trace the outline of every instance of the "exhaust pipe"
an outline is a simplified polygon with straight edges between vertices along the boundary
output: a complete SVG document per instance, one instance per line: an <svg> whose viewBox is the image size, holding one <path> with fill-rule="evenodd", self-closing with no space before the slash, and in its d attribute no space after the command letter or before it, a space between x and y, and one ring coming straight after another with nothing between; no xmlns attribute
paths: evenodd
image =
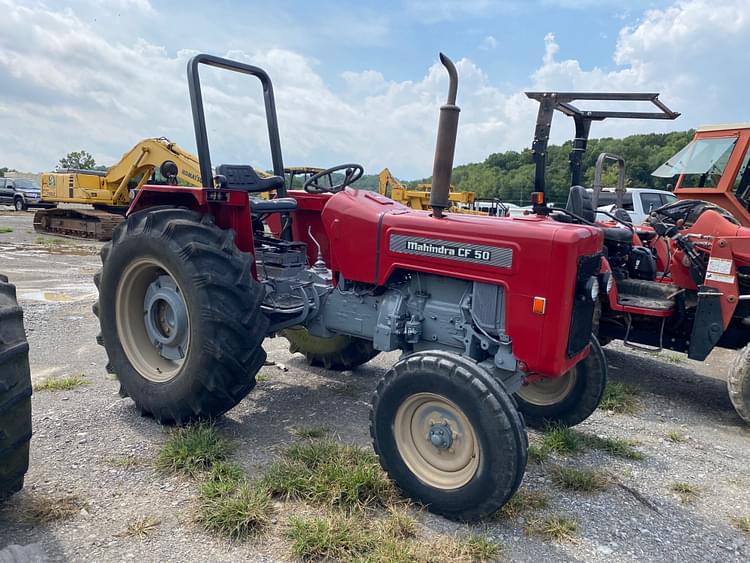
<svg viewBox="0 0 750 563"><path fill-rule="evenodd" d="M444 54L440 52L440 60L447 70L450 80L447 103L440 108L440 113L433 169L430 205L433 211L433 217L442 218L444 210L450 207L449 195L455 149L460 108L455 105L458 85L458 78L456 69L452 61Z"/></svg>

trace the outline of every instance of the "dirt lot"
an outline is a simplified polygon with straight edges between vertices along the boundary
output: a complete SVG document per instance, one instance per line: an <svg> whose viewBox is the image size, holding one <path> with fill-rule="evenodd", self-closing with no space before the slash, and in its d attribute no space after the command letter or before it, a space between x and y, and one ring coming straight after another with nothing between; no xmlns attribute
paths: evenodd
<svg viewBox="0 0 750 563"><path fill-rule="evenodd" d="M105 373L106 355L94 340L99 327L90 309L97 293L91 279L99 264L98 245L36 236L31 227L31 213L0 212L0 225L14 230L0 235L0 270L16 284L26 319L34 382L82 373L90 383L68 391L37 391L33 398L34 439L26 488L0 509L0 545L40 543L49 560L92 561L264 561L292 559L291 552L279 535L288 517L283 508L275 516L274 531L244 542L232 543L205 533L192 522L197 485L189 478L162 474L148 465L168 437L168 430L139 415L130 400L118 397L118 382ZM732 411L722 377L733 354L718 350L702 365L675 354L640 355L613 344L606 348L612 380L637 385L640 408L634 415L599 412L577 428L587 434L635 440L644 460L627 460L596 451L554 456L548 462L529 465L524 486L549 496L547 508L467 527L422 512L416 515L425 539L474 531L503 544L503 558L514 560L597 561L750 561L750 535L738 529L735 519L750 515L750 431ZM294 440L291 428L326 425L343 441L369 446L367 415L369 397L379 377L396 355L382 355L354 372L335 373L308 367L300 356L289 355L284 339L267 340L268 357L288 368L267 367L255 391L220 421L220 432L236 445L235 459L251 474L271 460L279 447ZM612 483L601 492L582 493L561 489L550 476L553 465L597 469L610 475ZM578 522L573 541L543 541L526 533L529 520L557 513ZM82 504L70 518L46 523L28 521L29 510L45 499L73 496ZM146 539L125 535L127 525L148 515L159 521ZM673 490L676 483L687 483L684 501Z"/></svg>

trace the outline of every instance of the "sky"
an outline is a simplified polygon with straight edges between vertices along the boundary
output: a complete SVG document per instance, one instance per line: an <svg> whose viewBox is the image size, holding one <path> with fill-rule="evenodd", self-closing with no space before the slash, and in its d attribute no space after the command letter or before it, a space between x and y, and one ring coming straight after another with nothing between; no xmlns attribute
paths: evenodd
<svg viewBox="0 0 750 563"><path fill-rule="evenodd" d="M447 95L447 75L437 59L441 50L455 61L459 75L458 104L461 108L455 164L481 161L494 152L523 149L531 145L537 105L523 94L527 90L660 92L660 99L683 116L672 122L613 120L592 125L591 137L619 136L650 131L682 130L708 123L749 121L747 55L750 51L750 0L461 0L298 1L85 0L63 1L0 0L0 165L34 173L52 169L69 150L88 150L99 164L112 165L141 138L165 136L188 150L195 150L185 68L190 57L202 51L263 67L273 79L285 165L331 166L351 162L361 163L370 174L387 166L398 178L422 178L431 173L439 107ZM255 79L206 68L202 73L212 162L271 167L261 90ZM552 140L559 143L573 136L572 121L559 116L553 123Z"/></svg>

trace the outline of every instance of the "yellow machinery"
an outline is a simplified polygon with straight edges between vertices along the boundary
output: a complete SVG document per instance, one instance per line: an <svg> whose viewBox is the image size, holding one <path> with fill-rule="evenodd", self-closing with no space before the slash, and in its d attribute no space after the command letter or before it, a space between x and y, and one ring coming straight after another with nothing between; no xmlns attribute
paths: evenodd
<svg viewBox="0 0 750 563"><path fill-rule="evenodd" d="M200 187L201 183L199 163L196 157L165 138L151 138L143 140L122 156L119 162L104 172L89 170L64 170L42 174L41 184L42 201L53 203L80 204L92 205L94 209L64 208L40 210L34 216L35 231L108 241L115 226L121 222L131 200L131 194L151 179L154 172L157 168L168 182Z"/></svg>
<svg viewBox="0 0 750 563"><path fill-rule="evenodd" d="M431 184L417 184L416 190L410 189L394 177L387 167L380 172L378 179L378 193L414 209L429 210ZM453 185L449 194L449 200L452 205L449 211L455 213L482 215L505 215L505 207L494 202L489 211L483 211L475 209L477 201L474 192L465 192L453 191Z"/></svg>

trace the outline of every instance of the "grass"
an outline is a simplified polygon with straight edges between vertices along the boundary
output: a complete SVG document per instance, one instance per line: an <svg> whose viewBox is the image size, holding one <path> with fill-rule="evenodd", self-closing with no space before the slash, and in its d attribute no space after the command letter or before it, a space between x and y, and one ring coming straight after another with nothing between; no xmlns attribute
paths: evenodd
<svg viewBox="0 0 750 563"><path fill-rule="evenodd" d="M293 427L290 431L293 436L300 439L320 439L330 435L330 430L327 426L321 425L314 425L316 426L300 427Z"/></svg>
<svg viewBox="0 0 750 563"><path fill-rule="evenodd" d="M349 515L339 512L309 516L294 516L290 518L286 536L291 543L293 556L305 560L387 562L406 563L495 561L501 556L502 546L479 535L472 534L462 537L443 537L426 541L417 541L414 536L415 530L413 521L404 531L403 516L398 517L399 524L393 524L394 514L380 520L365 518L363 514Z"/></svg>
<svg viewBox="0 0 750 563"><path fill-rule="evenodd" d="M161 523L159 519L153 516L147 516L134 521L128 524L124 534L125 536L134 537L141 539L145 539L151 535Z"/></svg>
<svg viewBox="0 0 750 563"><path fill-rule="evenodd" d="M577 523L574 519L560 515L556 515L551 517L536 519L531 521L527 524L526 529L527 534L533 536L538 537L545 541L561 542L564 541L573 542L577 540L578 527Z"/></svg>
<svg viewBox="0 0 750 563"><path fill-rule="evenodd" d="M685 482L675 482L670 485L670 490L678 495L683 504L692 504L698 496L699 492L699 488L692 484Z"/></svg>
<svg viewBox="0 0 750 563"><path fill-rule="evenodd" d="M602 410L619 414L634 414L638 412L640 408L638 400L638 389L630 385L618 382L610 382L607 386L599 406Z"/></svg>
<svg viewBox="0 0 750 563"><path fill-rule="evenodd" d="M24 520L30 523L37 524L41 524L64 520L72 517L78 514L83 507L82 501L76 495L58 496L35 495L26 498L21 509L21 515Z"/></svg>
<svg viewBox="0 0 750 563"><path fill-rule="evenodd" d="M542 453L546 456L552 453L565 454L579 453L588 449L600 450L614 456L634 460L643 460L643 454L633 448L633 442L629 440L606 438L580 432L565 426L553 425L545 430L539 447Z"/></svg>
<svg viewBox="0 0 750 563"><path fill-rule="evenodd" d="M390 506L398 501L398 495L394 485L386 476L373 453L354 446L342 444L330 438L291 445L283 451L280 459L266 468L261 478L262 482L274 496L307 502L317 505L334 507L346 510L353 510L377 506Z"/></svg>
<svg viewBox="0 0 750 563"><path fill-rule="evenodd" d="M234 540L238 540L256 534L264 529L270 522L273 509L271 496L267 490L256 484L244 482L226 482L223 489L219 494L207 495L205 487L201 489L200 503L194 520L207 531Z"/></svg>
<svg viewBox="0 0 750 563"><path fill-rule="evenodd" d="M672 431L668 433L666 437L668 441L675 443L681 443L686 441L686 437L682 434L676 431Z"/></svg>
<svg viewBox="0 0 750 563"><path fill-rule="evenodd" d="M258 373L255 377L256 382L264 382L269 380L271 378L266 374L262 373Z"/></svg>
<svg viewBox="0 0 750 563"><path fill-rule="evenodd" d="M178 428L172 431L170 438L161 448L156 461L157 468L163 471L177 473L185 473L193 476L202 471L210 469L212 465L226 460L231 450L230 443L220 436L215 426L211 423L199 423Z"/></svg>
<svg viewBox="0 0 750 563"><path fill-rule="evenodd" d="M527 455L528 453L528 461L534 463L541 463L547 460L550 456L550 452L546 449L539 445L532 444L528 446Z"/></svg>
<svg viewBox="0 0 750 563"><path fill-rule="evenodd" d="M9 227L0 227L0 234L5 233L10 233L14 232L14 229Z"/></svg>
<svg viewBox="0 0 750 563"><path fill-rule="evenodd" d="M125 469L135 469L141 467L149 466L149 461L141 457L135 456L114 456L106 459L105 462L114 467Z"/></svg>
<svg viewBox="0 0 750 563"><path fill-rule="evenodd" d="M593 470L559 466L554 466L550 472L553 483L562 488L579 492L592 492L605 490L609 484L609 480L603 473Z"/></svg>
<svg viewBox="0 0 750 563"><path fill-rule="evenodd" d="M750 535L750 515L742 517L736 517L732 519L734 523L738 529Z"/></svg>
<svg viewBox="0 0 750 563"><path fill-rule="evenodd" d="M61 246L70 242L59 238L51 238L39 235L41 236L36 236L35 243L39 245L50 247Z"/></svg>
<svg viewBox="0 0 750 563"><path fill-rule="evenodd" d="M520 488L514 495L494 516L493 519L508 519L515 518L525 512L546 508L548 504L548 497L543 492Z"/></svg>
<svg viewBox="0 0 750 563"><path fill-rule="evenodd" d="M52 378L33 384L33 392L44 391L49 391L53 392L58 391L71 390L90 383L89 379L86 379L84 374L73 374L73 375L57 378Z"/></svg>

